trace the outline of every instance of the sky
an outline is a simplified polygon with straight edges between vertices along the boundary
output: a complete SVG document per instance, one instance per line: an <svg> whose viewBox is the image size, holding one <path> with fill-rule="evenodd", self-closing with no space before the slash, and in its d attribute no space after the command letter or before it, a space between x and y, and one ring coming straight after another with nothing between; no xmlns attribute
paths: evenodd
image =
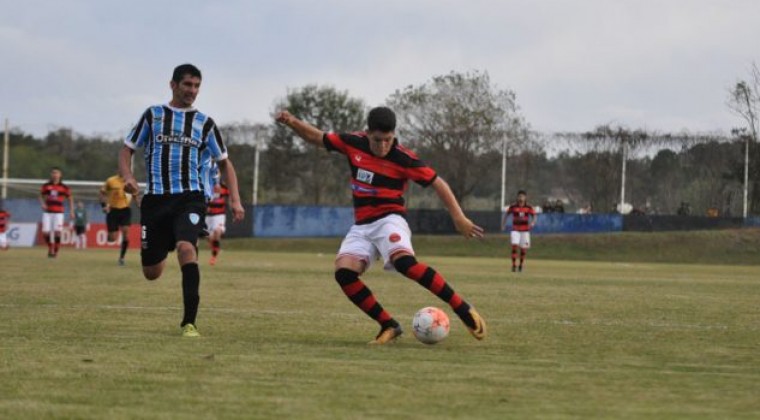
<svg viewBox="0 0 760 420"><path fill-rule="evenodd" d="M269 1L241 0L197 1L0 0L0 118L9 118L12 126L37 135L55 127L69 127L80 133L123 135L149 105L168 102L172 67L189 61L203 71L203 84L196 106L222 124L235 121L269 122L275 102L291 89L310 84L331 85L365 101L368 106L380 105L395 91L453 71L487 71L496 87L515 91L522 114L535 130L546 132L585 131L606 123L662 131L728 131L742 122L725 107L729 88L747 76L753 61L760 61L760 0L461 0L289 0Z"/></svg>

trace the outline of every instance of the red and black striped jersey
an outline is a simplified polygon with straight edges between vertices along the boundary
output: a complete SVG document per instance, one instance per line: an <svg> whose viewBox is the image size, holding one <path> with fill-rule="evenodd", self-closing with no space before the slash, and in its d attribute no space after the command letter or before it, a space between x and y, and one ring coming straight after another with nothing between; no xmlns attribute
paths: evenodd
<svg viewBox="0 0 760 420"><path fill-rule="evenodd" d="M226 210L227 200L230 194L229 189L225 185L221 184L221 185L214 187L213 197L209 200L207 210L207 215L217 215L226 214Z"/></svg>
<svg viewBox="0 0 760 420"><path fill-rule="evenodd" d="M49 181L41 186L41 195L45 197L46 208L45 212L50 213L64 213L64 202L71 194L70 188L61 182L56 184L51 181Z"/></svg>
<svg viewBox="0 0 760 420"><path fill-rule="evenodd" d="M521 205L515 202L506 209L507 216L511 215L513 217L512 230L515 231L530 231L530 215L535 216L535 210L528 204Z"/></svg>
<svg viewBox="0 0 760 420"><path fill-rule="evenodd" d="M406 211L403 195L407 188L407 183L410 179L425 187L433 183L437 177L436 172L422 161L412 152L399 145L396 139L390 153L384 157L377 157L371 151L366 133L357 131L356 133L326 133L323 140L326 148L346 155L351 171L351 185L356 224L367 224L391 214L405 215Z"/></svg>
<svg viewBox="0 0 760 420"><path fill-rule="evenodd" d="M5 233L7 229L9 220L11 216L12 215L8 212L4 210L0 210L0 233Z"/></svg>

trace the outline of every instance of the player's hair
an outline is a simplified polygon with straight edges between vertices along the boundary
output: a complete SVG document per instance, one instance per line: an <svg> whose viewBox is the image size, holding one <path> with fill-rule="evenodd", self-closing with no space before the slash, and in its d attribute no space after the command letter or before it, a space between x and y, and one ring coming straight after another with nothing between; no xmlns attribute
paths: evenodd
<svg viewBox="0 0 760 420"><path fill-rule="evenodd" d="M519 190L517 194L519 195L523 194L521 195L527 195L527 192L524 190Z"/></svg>
<svg viewBox="0 0 760 420"><path fill-rule="evenodd" d="M391 132L395 130L396 126L396 115L389 107L377 107L370 110L367 121L369 131Z"/></svg>
<svg viewBox="0 0 760 420"><path fill-rule="evenodd" d="M195 66L191 64L187 63L176 67L173 72L172 79L175 83L179 83L186 75L190 75L192 77L197 77L200 79L202 79L201 71Z"/></svg>

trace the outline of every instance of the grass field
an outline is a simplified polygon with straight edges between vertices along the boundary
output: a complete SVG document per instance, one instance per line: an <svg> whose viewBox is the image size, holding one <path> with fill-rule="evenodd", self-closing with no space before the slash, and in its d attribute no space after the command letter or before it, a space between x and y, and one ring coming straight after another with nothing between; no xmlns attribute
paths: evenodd
<svg viewBox="0 0 760 420"><path fill-rule="evenodd" d="M134 251L125 267L116 266L114 252L64 250L58 260L47 260L42 249L14 250L0 254L0 418L593 418L757 418L760 414L760 266L692 265L532 260L523 275L507 274L505 261L493 258L449 257L423 258L445 275L459 292L476 305L489 323L490 337L477 343L454 318L450 337L436 347L416 343L410 332L393 345L373 349L365 344L376 332L376 326L346 300L332 278L332 249L304 253L227 250L216 267L202 266L201 339L184 339L179 336L181 305L179 273L173 260L163 279L152 283L142 280ZM407 326L417 308L440 304L431 294L404 278L374 269L364 278L388 310Z"/></svg>

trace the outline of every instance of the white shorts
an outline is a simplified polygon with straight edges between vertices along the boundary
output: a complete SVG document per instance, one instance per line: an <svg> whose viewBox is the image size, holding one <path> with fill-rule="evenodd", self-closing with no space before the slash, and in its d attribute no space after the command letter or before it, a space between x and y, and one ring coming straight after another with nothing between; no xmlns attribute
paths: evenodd
<svg viewBox="0 0 760 420"><path fill-rule="evenodd" d="M511 241L512 246L518 246L525 249L530 248L530 231L512 231L510 235Z"/></svg>
<svg viewBox="0 0 760 420"><path fill-rule="evenodd" d="M42 216L42 232L48 233L52 230L55 232L62 232L64 225L64 213L50 213L44 212Z"/></svg>
<svg viewBox="0 0 760 420"><path fill-rule="evenodd" d="M226 215L221 214L219 215L212 215L206 216L205 220L207 229L210 234L218 230L224 235L226 228Z"/></svg>
<svg viewBox="0 0 760 420"><path fill-rule="evenodd" d="M349 256L364 261L367 269L371 266L372 262L380 257L383 258L385 270L394 270L391 260L392 256L401 251L414 255L411 240L411 231L405 219L401 216L393 214L366 225L353 225L342 242L337 257Z"/></svg>
<svg viewBox="0 0 760 420"><path fill-rule="evenodd" d="M7 236L6 232L2 232L1 234L0 232L0 248L4 248L8 246Z"/></svg>

